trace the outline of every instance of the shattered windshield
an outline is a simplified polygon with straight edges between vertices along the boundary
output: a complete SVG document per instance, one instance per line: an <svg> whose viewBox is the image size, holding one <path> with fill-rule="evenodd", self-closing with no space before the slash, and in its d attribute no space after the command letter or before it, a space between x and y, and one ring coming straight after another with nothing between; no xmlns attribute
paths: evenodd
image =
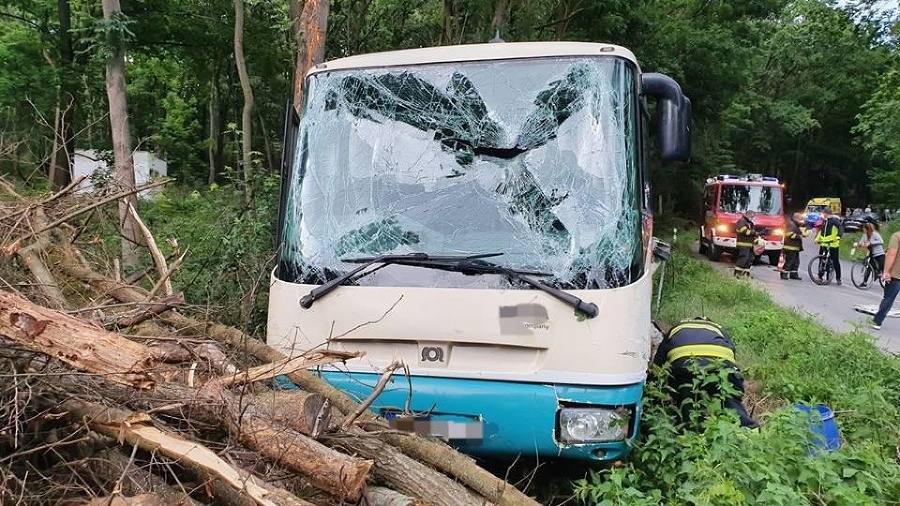
<svg viewBox="0 0 900 506"><path fill-rule="evenodd" d="M502 251L504 255L493 259L507 267L552 272L550 283L563 288L617 287L635 281L643 272L637 153L637 102L634 65L620 58L598 57L472 62L334 71L314 74L311 78L285 207L278 277L291 282L322 283L354 268L340 258L421 252L440 255ZM461 274L392 266L359 280L360 284L403 286L472 286ZM475 276L484 287L505 287L503 276Z"/></svg>
<svg viewBox="0 0 900 506"><path fill-rule="evenodd" d="M782 197L781 188L777 186L743 185L724 185L721 192L720 207L723 211L731 213L741 213L751 210L759 214L770 215L780 215L782 211Z"/></svg>

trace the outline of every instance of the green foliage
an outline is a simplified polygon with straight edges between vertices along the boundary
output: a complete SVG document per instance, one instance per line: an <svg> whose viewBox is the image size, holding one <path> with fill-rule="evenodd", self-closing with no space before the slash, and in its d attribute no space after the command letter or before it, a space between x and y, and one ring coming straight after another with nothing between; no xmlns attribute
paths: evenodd
<svg viewBox="0 0 900 506"><path fill-rule="evenodd" d="M174 280L174 289L185 291L185 297L191 304L208 306L211 314L224 322L256 332L265 322L268 289L268 275L273 265L274 238L277 213L279 181L276 176L264 174L255 178L249 186L232 183L221 186L213 185L201 191L170 188L151 202L142 205L140 212L143 218L154 233L165 255L172 251L171 241L176 241L181 252L187 251L187 255ZM251 191L254 200L246 204L246 191Z"/></svg>
<svg viewBox="0 0 900 506"><path fill-rule="evenodd" d="M659 317L667 322L703 313L728 328L738 346L738 359L746 376L756 383L755 399L766 398L767 412L755 414L764 426L757 435L739 427L733 415L710 406L711 415L695 430L683 430L675 423L675 410L660 374L648 385L641 438L636 445L633 460L625 466L592 473L588 479L575 482L576 495L587 504L618 505L697 505L806 504L853 505L886 504L900 496L900 468L896 464L895 450L900 440L900 360L883 354L863 332L839 334L794 311L776 306L763 291L723 276L706 263L691 259L682 247L673 257L674 283L668 280ZM808 420L790 406L798 404L825 404L833 409L845 443L838 452L808 455L812 444Z"/></svg>

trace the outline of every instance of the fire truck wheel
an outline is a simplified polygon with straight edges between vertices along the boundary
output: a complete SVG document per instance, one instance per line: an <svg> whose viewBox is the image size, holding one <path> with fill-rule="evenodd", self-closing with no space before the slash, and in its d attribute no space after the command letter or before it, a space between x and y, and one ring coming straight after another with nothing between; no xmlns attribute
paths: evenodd
<svg viewBox="0 0 900 506"><path fill-rule="evenodd" d="M719 260L723 251L720 247L710 243L708 250L708 256L709 260L715 262Z"/></svg>
<svg viewBox="0 0 900 506"><path fill-rule="evenodd" d="M780 260L781 252L782 251L771 251L767 253L769 264L772 266L777 266Z"/></svg>

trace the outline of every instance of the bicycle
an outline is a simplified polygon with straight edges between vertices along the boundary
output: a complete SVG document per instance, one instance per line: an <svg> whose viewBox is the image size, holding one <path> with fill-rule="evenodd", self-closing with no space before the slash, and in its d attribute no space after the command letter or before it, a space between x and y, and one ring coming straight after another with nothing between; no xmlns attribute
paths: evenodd
<svg viewBox="0 0 900 506"><path fill-rule="evenodd" d="M808 275L813 282L818 285L827 285L831 283L834 277L834 261L831 257L831 248L826 248L824 254L817 255L810 259L808 266Z"/></svg>
<svg viewBox="0 0 900 506"><path fill-rule="evenodd" d="M882 272L879 268L878 264L874 261L870 253L861 259L854 261L851 270L851 281L856 288L863 290L870 288L873 280L877 279L881 286L884 287L884 282L882 278ZM855 245L851 252L852 257L856 250Z"/></svg>

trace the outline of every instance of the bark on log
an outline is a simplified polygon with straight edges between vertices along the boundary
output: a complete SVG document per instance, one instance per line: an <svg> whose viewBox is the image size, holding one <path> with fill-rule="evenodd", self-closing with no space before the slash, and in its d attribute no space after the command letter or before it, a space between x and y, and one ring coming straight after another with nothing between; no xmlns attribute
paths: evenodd
<svg viewBox="0 0 900 506"><path fill-rule="evenodd" d="M405 435L386 432L379 436L389 443L399 448L407 455L454 477L492 502L504 506L539 506L537 502L517 489L478 466L474 460L456 451L445 444L429 440L413 435ZM173 310L164 315L163 319L173 325L183 334L208 337L235 347L244 349L253 356L269 362L286 358L285 355L236 329L222 325L198 321L184 316ZM98 289L123 302L132 302L143 300L144 296L137 289L116 282L82 267L76 262L65 262L64 266L70 275L82 279ZM358 404L344 393L307 371L297 371L287 376L303 390L321 395L330 400L336 408L344 414L352 413ZM361 416L361 420L377 420L374 414L366 413Z"/></svg>
<svg viewBox="0 0 900 506"><path fill-rule="evenodd" d="M409 497L388 488L375 486L371 486L366 489L365 499L368 506L425 506L425 503Z"/></svg>
<svg viewBox="0 0 900 506"><path fill-rule="evenodd" d="M92 430L139 447L147 451L158 452L206 475L212 475L224 481L237 490L241 490L261 506L278 506L268 496L268 492L253 479L235 469L206 447L166 432L155 427L147 415L103 406L70 398L59 406L71 415L84 421Z"/></svg>
<svg viewBox="0 0 900 506"><path fill-rule="evenodd" d="M135 391L115 386L98 377L73 379L63 378L59 380L60 386L72 391L80 388L97 394L119 404L147 411L174 410L190 419L226 429L248 448L273 461L304 476L314 486L335 496L352 501L360 500L374 462L341 453L293 429L275 423L252 402L254 396L240 396L223 389L205 387L198 390L174 383L160 384L151 390Z"/></svg>
<svg viewBox="0 0 900 506"><path fill-rule="evenodd" d="M330 402L320 395L301 391L289 391L285 392L274 391L254 395L249 402L255 406L259 414L270 420L274 423L288 427L315 438L325 429L331 427L333 414Z"/></svg>
<svg viewBox="0 0 900 506"><path fill-rule="evenodd" d="M95 498L84 504L86 506L192 506L197 503L192 502L189 498L177 499L155 493L147 493L129 497L127 496L111 496Z"/></svg>
<svg viewBox="0 0 900 506"><path fill-rule="evenodd" d="M144 346L65 314L42 307L12 293L0 291L0 333L29 348L65 362L76 370L105 375L115 381L143 389L153 387L154 381L149 371L154 362L148 349Z"/></svg>
<svg viewBox="0 0 900 506"><path fill-rule="evenodd" d="M362 496L373 462L349 456L328 447L291 429L279 428L261 417L250 414L244 414L240 421L240 442L270 458L286 468L300 472L319 488L339 498L353 502L358 501Z"/></svg>
<svg viewBox="0 0 900 506"><path fill-rule="evenodd" d="M374 434L368 434L355 427L349 434L325 434L319 439L325 444L376 461L374 470L376 482L387 484L404 494L425 500L429 504L437 506L478 505L492 504L491 502L477 495L458 482L409 457L387 443Z"/></svg>

